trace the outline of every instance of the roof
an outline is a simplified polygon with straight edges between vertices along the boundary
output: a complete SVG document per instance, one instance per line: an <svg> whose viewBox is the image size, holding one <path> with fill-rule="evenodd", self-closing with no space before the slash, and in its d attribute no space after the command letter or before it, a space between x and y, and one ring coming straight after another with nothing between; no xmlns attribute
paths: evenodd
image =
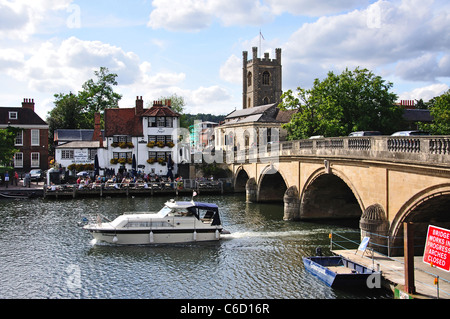
<svg viewBox="0 0 450 319"><path fill-rule="evenodd" d="M28 108L18 107L0 107L0 125L20 126L26 125L29 126L49 126L45 121L41 119L39 115L32 110ZM17 120L9 119L9 112L18 112Z"/></svg>
<svg viewBox="0 0 450 319"><path fill-rule="evenodd" d="M431 122L433 121L433 117L428 109L406 109L405 108L403 117L405 121L412 122Z"/></svg>
<svg viewBox="0 0 450 319"><path fill-rule="evenodd" d="M65 144L57 146L56 149L77 149L96 148L100 148L100 142L98 141L76 141L72 142L66 143Z"/></svg>
<svg viewBox="0 0 450 319"><path fill-rule="evenodd" d="M292 115L297 111L282 111L277 107L277 103L269 104L235 111L228 115L225 120L226 121L225 125L237 124L252 123L256 122L263 123L288 123L291 119Z"/></svg>
<svg viewBox="0 0 450 319"><path fill-rule="evenodd" d="M135 108L112 108L110 109L106 109L104 114L105 122L105 136L110 137L116 135L124 135L139 136L143 136L143 132L142 121L141 117L136 115Z"/></svg>
<svg viewBox="0 0 450 319"><path fill-rule="evenodd" d="M154 106L146 110L145 111L142 115L143 116L158 117L177 117L181 116L170 108L171 107L160 105L154 105Z"/></svg>
<svg viewBox="0 0 450 319"><path fill-rule="evenodd" d="M91 141L93 136L94 130L92 129L59 129L55 131L55 141Z"/></svg>

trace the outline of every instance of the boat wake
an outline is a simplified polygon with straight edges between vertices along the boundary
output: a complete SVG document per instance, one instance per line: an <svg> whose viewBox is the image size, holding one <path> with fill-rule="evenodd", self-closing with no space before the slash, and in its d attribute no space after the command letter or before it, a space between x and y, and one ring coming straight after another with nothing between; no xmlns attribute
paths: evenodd
<svg viewBox="0 0 450 319"><path fill-rule="evenodd" d="M275 238L286 237L295 236L306 235L310 232L308 231L286 231L264 232L250 231L247 231L243 232L233 232L230 234L225 234L220 236L225 239L229 239L262 238Z"/></svg>

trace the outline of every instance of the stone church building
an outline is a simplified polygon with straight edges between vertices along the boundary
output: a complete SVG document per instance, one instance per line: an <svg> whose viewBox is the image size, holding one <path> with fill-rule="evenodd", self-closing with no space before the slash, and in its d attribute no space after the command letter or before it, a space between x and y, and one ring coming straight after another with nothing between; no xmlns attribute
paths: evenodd
<svg viewBox="0 0 450 319"><path fill-rule="evenodd" d="M224 124L216 128L216 150L232 151L230 150L240 151L254 149L259 149L273 143L277 143L286 139L287 132L281 128L281 125L290 121L293 111L280 111L277 106L281 102L282 88L282 71L281 56L282 50L279 48L275 49L276 55L275 59L270 59L269 53L265 53L263 58L258 58L258 48L254 46L252 59L248 60L248 51L243 51L243 104L242 109L236 110L228 115L225 119Z"/></svg>

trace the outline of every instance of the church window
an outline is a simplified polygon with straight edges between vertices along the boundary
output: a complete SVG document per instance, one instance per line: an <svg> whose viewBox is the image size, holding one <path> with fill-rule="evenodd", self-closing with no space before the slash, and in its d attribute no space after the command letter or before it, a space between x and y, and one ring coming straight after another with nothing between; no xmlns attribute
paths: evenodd
<svg viewBox="0 0 450 319"><path fill-rule="evenodd" d="M248 72L247 78L248 86L251 86L252 84L252 73L250 72Z"/></svg>
<svg viewBox="0 0 450 319"><path fill-rule="evenodd" d="M262 78L263 85L270 85L270 73L267 71L266 70L263 74L263 80Z"/></svg>

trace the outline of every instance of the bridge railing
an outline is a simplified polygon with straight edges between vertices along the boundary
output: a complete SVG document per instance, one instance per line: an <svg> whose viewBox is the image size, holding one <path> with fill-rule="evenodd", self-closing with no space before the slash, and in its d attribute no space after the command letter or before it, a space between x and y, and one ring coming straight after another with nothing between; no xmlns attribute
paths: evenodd
<svg viewBox="0 0 450 319"><path fill-rule="evenodd" d="M325 138L289 141L261 146L258 148L242 149L235 152L235 158L241 163L269 160L273 160L280 157L294 157L299 156L331 158L329 157L360 159L429 164L450 167L450 136L411 136L405 137L383 136L369 136L365 137L347 137Z"/></svg>

